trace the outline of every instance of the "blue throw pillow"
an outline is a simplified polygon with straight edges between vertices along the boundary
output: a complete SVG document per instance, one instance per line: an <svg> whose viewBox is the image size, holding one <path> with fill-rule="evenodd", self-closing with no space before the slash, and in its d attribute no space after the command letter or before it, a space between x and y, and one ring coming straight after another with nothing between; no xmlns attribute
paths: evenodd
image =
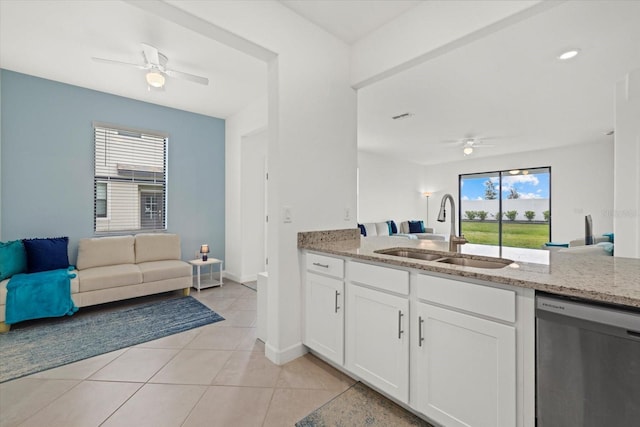
<svg viewBox="0 0 640 427"><path fill-rule="evenodd" d="M412 233L424 233L424 225L423 221L408 221L409 227L409 232Z"/></svg>
<svg viewBox="0 0 640 427"><path fill-rule="evenodd" d="M59 238L25 239L23 241L27 257L27 265L28 273L38 272L59 269L66 269L69 267L68 252L68 237L59 237Z"/></svg>
<svg viewBox="0 0 640 427"><path fill-rule="evenodd" d="M398 232L398 230L396 224L393 220L389 220L391 221L387 221L387 223L389 226L389 234L392 235L399 233Z"/></svg>
<svg viewBox="0 0 640 427"><path fill-rule="evenodd" d="M11 277L16 274L27 272L27 258L25 248L21 240L5 242L0 242L0 280L4 280Z"/></svg>
<svg viewBox="0 0 640 427"><path fill-rule="evenodd" d="M364 225L362 224L358 224L358 226L360 230L361 235L365 236L365 238L367 234L366 233L366 229Z"/></svg>

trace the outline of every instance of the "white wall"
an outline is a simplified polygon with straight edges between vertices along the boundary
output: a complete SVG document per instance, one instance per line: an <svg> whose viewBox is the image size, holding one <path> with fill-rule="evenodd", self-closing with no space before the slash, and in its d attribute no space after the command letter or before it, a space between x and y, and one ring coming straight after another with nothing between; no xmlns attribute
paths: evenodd
<svg viewBox="0 0 640 427"><path fill-rule="evenodd" d="M422 195L426 187L426 168L420 165L402 161L363 151L358 151L359 186L358 203L358 223L387 221L393 219L399 225L401 221L420 219L427 221L427 199ZM435 218L430 217L428 222L432 223Z"/></svg>
<svg viewBox="0 0 640 427"><path fill-rule="evenodd" d="M584 236L584 215L591 214L593 221L594 235L613 231L613 219L610 213L613 207L614 176L614 148L612 143L605 142L572 146L548 150L532 151L515 155L481 158L468 157L461 161L439 165L432 165L427 167L428 190L433 192L433 201L430 205L430 218L436 217L442 195L449 193L453 195L458 205L458 174L551 166L551 197L552 241L565 242ZM447 233L449 229L449 223L435 223L436 232Z"/></svg>
<svg viewBox="0 0 640 427"><path fill-rule="evenodd" d="M197 1L171 1L170 4L191 14L188 20L181 16L181 23L193 29L202 28L200 19L233 33L228 37L237 49L250 53L243 43L238 43L237 37L274 52L277 56L269 61L268 127L269 131L268 157L269 161L268 212L270 219L268 231L269 280L267 302L269 309L267 355L275 363L283 363L303 354L301 322L301 278L298 258L297 231L355 227L355 217L344 221L345 208L355 213L357 152L356 141L356 95L349 83L349 47L345 44L275 1L246 2L226 1L207 2ZM285 206L290 208L293 222L283 223L281 213ZM220 32L199 31L208 35ZM227 190L238 189L236 184ZM236 152L225 155L235 156ZM229 160L237 165L237 160Z"/></svg>
<svg viewBox="0 0 640 427"><path fill-rule="evenodd" d="M618 83L616 89L615 154L615 194L614 209L609 212L613 216L616 244L615 255L625 257L640 258L640 113L640 68L630 72L624 81Z"/></svg>
<svg viewBox="0 0 640 427"><path fill-rule="evenodd" d="M241 153L242 143L242 138L255 133L267 127L267 99L263 98L252 103L236 114L228 118L225 123L225 169L226 173L225 214L226 221L225 228L225 276L237 281L243 282L243 259L245 259L245 251L250 250L243 241L242 222L242 157Z"/></svg>
<svg viewBox="0 0 640 427"><path fill-rule="evenodd" d="M265 244L266 230L265 216L266 212L266 182L265 177L266 169L268 134L266 129L257 133L243 137L241 152L241 218L242 264L240 282L257 280L257 274L266 270L265 260L266 256Z"/></svg>

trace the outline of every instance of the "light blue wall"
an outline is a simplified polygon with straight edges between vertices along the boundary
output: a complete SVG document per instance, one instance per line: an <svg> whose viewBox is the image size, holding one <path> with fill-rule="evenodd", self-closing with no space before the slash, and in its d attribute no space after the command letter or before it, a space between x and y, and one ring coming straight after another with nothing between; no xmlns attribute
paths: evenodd
<svg viewBox="0 0 640 427"><path fill-rule="evenodd" d="M161 131L169 134L168 153L168 231L181 235L183 259L192 259L200 243L209 243L212 251L209 256L224 260L225 188L225 124L224 120L147 103L39 78L6 70L0 70L1 151L1 237L3 241L21 238L69 236L71 262L75 262L79 238L93 236L93 122L98 121L135 128Z"/></svg>

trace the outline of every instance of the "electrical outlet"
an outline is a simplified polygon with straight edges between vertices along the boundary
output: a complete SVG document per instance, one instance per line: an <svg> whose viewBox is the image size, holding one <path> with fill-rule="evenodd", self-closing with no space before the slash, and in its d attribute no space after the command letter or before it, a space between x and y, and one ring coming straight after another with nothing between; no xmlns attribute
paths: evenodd
<svg viewBox="0 0 640 427"><path fill-rule="evenodd" d="M344 220L346 221L350 221L351 219L351 215L350 208L348 207L346 207L344 211Z"/></svg>

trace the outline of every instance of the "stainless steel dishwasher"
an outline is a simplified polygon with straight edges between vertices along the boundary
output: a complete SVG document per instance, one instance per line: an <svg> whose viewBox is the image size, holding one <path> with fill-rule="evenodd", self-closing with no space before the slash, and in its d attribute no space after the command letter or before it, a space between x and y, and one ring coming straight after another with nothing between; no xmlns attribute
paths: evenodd
<svg viewBox="0 0 640 427"><path fill-rule="evenodd" d="M541 295L536 296L536 351L536 415L538 427L640 427L640 310L627 309L616 306L597 305L578 300Z"/></svg>

